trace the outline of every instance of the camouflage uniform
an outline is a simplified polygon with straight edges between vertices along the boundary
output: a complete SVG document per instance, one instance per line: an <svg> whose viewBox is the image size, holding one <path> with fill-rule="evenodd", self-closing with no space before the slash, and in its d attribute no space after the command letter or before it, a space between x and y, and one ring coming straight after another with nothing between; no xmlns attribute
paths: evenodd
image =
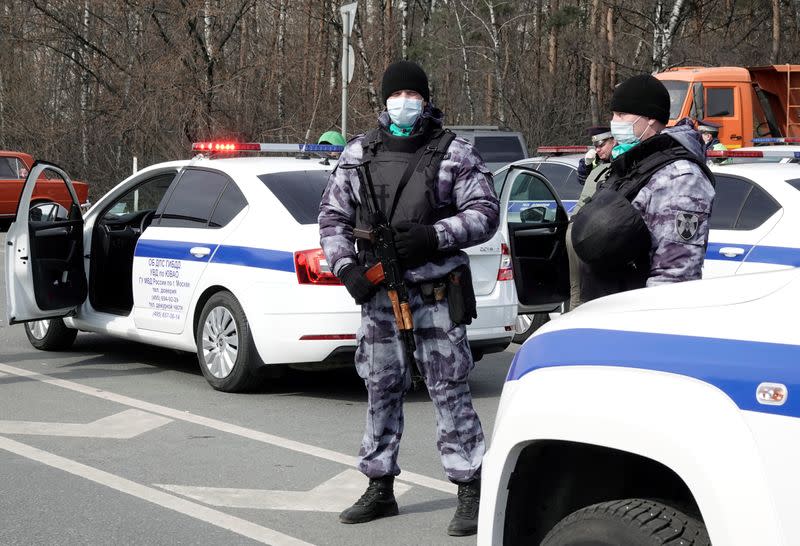
<svg viewBox="0 0 800 546"><path fill-rule="evenodd" d="M440 249L453 252L405 272L415 327L416 357L436 409L439 451L446 474L454 482L467 482L478 476L485 448L482 427L472 404L467 377L474 365L463 325L454 325L450 319L446 300L432 304L422 302L419 291L413 284L442 278L458 266L470 263L467 254L457 250L489 240L498 226L499 204L493 189L491 174L470 144L458 137L451 144L441 163L434 189L436 206L455 205L457 214L434 223ZM405 361L392 310L385 290L381 289L362 309L362 324L357 338L356 367L367 388L368 404L366 428L359 455L359 469L370 478L400 474L397 458L403 427L403 399L410 385L410 363ZM350 169L336 169L332 174L320 206L319 222L322 248L334 273L338 274L344 266L357 261L353 232L361 194L356 173ZM342 153L339 164L357 164L361 162L363 134L351 140ZM441 124L441 113L429 105L422 116ZM384 111L379 118L380 127L387 128L390 122Z"/></svg>
<svg viewBox="0 0 800 546"><path fill-rule="evenodd" d="M650 273L646 283L648 287L668 283L700 279L705 255L709 232L708 222L715 193L714 188L698 165L690 161L680 160L667 165L653 174L648 183L639 191L632 204L642 215L651 233L652 240ZM688 149L704 160L705 156L702 140L689 121L683 120L673 127L661 132L669 134Z"/></svg>

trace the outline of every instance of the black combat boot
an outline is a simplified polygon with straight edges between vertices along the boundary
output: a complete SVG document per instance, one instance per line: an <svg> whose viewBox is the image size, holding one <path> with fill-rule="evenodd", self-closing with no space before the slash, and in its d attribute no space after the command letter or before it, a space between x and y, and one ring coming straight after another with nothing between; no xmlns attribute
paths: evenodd
<svg viewBox="0 0 800 546"><path fill-rule="evenodd" d="M455 514L448 527L447 532L449 536L467 536L477 534L480 493L480 478L464 483L459 483L458 488L458 503Z"/></svg>
<svg viewBox="0 0 800 546"><path fill-rule="evenodd" d="M370 479L369 485L365 492L355 504L342 512L339 517L340 522L350 524L368 522L378 518L397 515L399 511L393 492L394 476L387 476L382 478Z"/></svg>

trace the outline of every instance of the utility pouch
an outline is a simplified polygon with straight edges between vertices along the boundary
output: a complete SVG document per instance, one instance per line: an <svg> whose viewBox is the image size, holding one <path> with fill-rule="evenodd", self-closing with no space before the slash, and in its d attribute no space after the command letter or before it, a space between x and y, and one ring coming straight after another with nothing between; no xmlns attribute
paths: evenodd
<svg viewBox="0 0 800 546"><path fill-rule="evenodd" d="M450 317L454 324L458 325L465 324L471 324L473 318L477 318L476 301L471 276L471 272L468 266L464 265L457 268L449 274L449 280L447 289L449 313Z"/></svg>

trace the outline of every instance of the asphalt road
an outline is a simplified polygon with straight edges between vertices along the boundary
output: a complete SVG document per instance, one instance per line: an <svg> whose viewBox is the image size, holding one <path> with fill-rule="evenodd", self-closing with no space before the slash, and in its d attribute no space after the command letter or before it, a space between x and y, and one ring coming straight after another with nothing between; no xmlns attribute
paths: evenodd
<svg viewBox="0 0 800 546"><path fill-rule="evenodd" d="M55 354L32 349L21 326L8 326L5 321L5 286L0 323L0 544L259 544L292 545L417 544L422 545L475 544L475 538L449 538L445 531L456 504L455 489L442 472L434 442L435 424L432 406L425 392L411 393L406 402L406 422L400 460L403 471L396 485L401 515L361 525L340 525L336 514L362 493L367 480L352 468L365 416L365 390L353 369L325 372L292 372L255 393L235 395L212 391L201 374L194 355L146 346L96 334L80 333L72 350ZM504 377L514 349L482 359L470 378L475 404L489 437ZM0 257L4 269L5 235L1 235Z"/></svg>

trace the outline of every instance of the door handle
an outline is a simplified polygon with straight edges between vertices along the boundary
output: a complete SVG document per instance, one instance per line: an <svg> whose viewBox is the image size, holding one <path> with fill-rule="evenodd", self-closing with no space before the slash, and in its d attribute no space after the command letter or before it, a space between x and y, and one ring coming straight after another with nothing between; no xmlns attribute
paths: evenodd
<svg viewBox="0 0 800 546"><path fill-rule="evenodd" d="M729 258L733 258L744 254L744 249L737 247L724 247L719 250L719 254Z"/></svg>
<svg viewBox="0 0 800 546"><path fill-rule="evenodd" d="M742 138L742 136L733 134L728 137L732 140L741 140Z"/></svg>
<svg viewBox="0 0 800 546"><path fill-rule="evenodd" d="M211 251L211 249L207 247L192 247L189 252L192 255L197 258L201 258L205 257L209 255Z"/></svg>

